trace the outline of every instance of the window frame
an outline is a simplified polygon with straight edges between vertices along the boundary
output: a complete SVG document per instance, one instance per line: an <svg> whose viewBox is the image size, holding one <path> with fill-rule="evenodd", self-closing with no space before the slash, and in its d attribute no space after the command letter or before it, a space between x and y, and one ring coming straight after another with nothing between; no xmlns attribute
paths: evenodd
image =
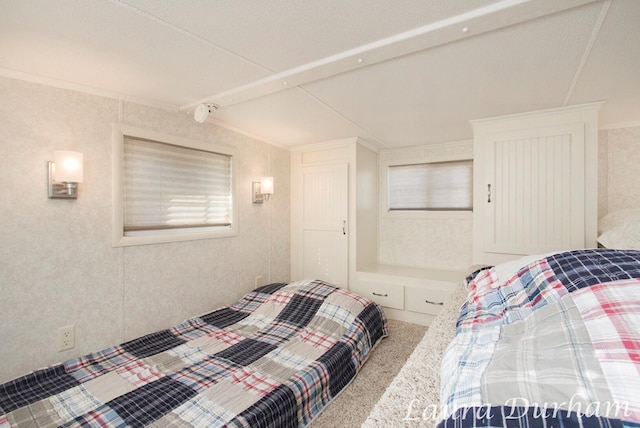
<svg viewBox="0 0 640 428"><path fill-rule="evenodd" d="M155 244L218 238L237 236L239 232L238 223L237 175L237 162L235 150L231 147L198 141L136 127L116 122L113 126L113 200L112 241L113 247ZM126 236L124 230L124 183L123 174L124 140L125 136L149 140L181 147L219 153L231 157L232 214L231 225L214 230L198 228L179 228L160 231L151 231L133 236Z"/></svg>
<svg viewBox="0 0 640 428"><path fill-rule="evenodd" d="M414 158L397 159L381 162L380 167L380 178L379 182L380 190L380 217L386 219L449 219L472 218L473 212L473 206L471 210L389 210L388 185L388 171L389 167L398 166L404 166L420 164L453 162L458 161L473 161L472 157L468 155L457 154L453 155L434 156ZM473 183L470 190L472 195L472 203L473 201Z"/></svg>

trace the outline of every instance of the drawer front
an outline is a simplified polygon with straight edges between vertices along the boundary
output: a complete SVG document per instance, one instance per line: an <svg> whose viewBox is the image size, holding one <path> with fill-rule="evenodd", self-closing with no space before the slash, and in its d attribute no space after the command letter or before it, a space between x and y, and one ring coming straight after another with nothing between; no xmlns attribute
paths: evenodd
<svg viewBox="0 0 640 428"><path fill-rule="evenodd" d="M401 285L369 280L358 279L356 287L354 287L353 291L383 306L396 309L404 309L404 287Z"/></svg>
<svg viewBox="0 0 640 428"><path fill-rule="evenodd" d="M434 288L406 287L406 309L411 311L433 315L437 315L441 310L443 306L449 299L453 290L454 289Z"/></svg>

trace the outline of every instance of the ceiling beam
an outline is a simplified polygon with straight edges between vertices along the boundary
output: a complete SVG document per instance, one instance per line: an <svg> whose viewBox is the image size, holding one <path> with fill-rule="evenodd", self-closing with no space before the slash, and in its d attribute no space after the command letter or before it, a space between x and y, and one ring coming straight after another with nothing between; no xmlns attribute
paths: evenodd
<svg viewBox="0 0 640 428"><path fill-rule="evenodd" d="M592 31L592 33L583 53L581 60L577 68L568 90L562 106L567 106L577 83L582 73L584 67L591 53L594 43L598 36L609 9L612 0L606 0L601 9L597 20Z"/></svg>

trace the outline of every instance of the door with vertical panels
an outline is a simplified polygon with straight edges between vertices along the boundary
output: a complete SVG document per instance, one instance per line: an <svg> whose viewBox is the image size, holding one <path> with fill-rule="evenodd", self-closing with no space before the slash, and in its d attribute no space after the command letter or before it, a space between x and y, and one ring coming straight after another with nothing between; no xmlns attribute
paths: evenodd
<svg viewBox="0 0 640 428"><path fill-rule="evenodd" d="M544 253L552 251L584 247L584 182L584 124L572 125L490 135L485 148L486 178L484 207L485 217L485 252L521 255Z"/></svg>
<svg viewBox="0 0 640 428"><path fill-rule="evenodd" d="M300 186L302 193L301 222L302 230L298 250L302 252L302 277L312 279L321 279L342 287L348 287L348 238L347 234L348 204L348 164L334 164L330 165L301 167Z"/></svg>

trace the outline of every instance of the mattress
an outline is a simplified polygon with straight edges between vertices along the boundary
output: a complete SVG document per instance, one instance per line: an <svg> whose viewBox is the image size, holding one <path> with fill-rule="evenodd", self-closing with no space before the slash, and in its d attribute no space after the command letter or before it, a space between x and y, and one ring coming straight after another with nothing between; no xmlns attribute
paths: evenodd
<svg viewBox="0 0 640 428"><path fill-rule="evenodd" d="M383 311L377 304L353 293L321 281L302 281L288 284L271 284L250 292L233 305L188 320L174 327L31 373L0 386L0 427L29 426L139 427L146 426L215 427L298 427L308 425L356 375L378 342L387 335L387 322Z"/></svg>
<svg viewBox="0 0 640 428"><path fill-rule="evenodd" d="M602 249L587 249L531 257L478 271L468 279L468 295L456 324L456 336L447 349L442 362L441 421L438 427L539 426L639 426L640 417L640 252Z"/></svg>

